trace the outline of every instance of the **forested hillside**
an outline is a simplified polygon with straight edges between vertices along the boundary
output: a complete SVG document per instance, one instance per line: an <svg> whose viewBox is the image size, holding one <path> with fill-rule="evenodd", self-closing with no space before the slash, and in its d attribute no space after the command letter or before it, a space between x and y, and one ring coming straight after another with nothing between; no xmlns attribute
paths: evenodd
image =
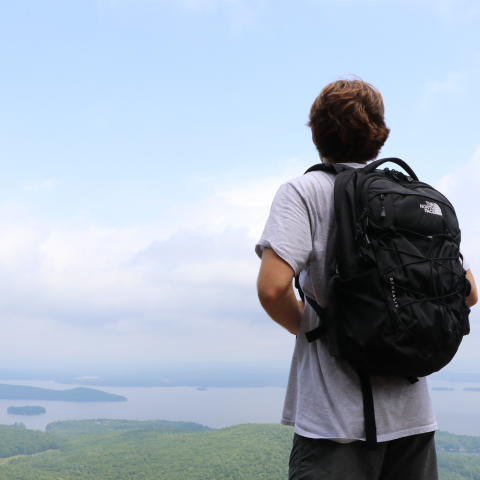
<svg viewBox="0 0 480 480"><path fill-rule="evenodd" d="M17 455L30 455L52 449L58 449L59 445L54 437L43 432L32 430L28 430L24 428L13 428L10 426L0 425L0 458L5 458Z"/></svg>
<svg viewBox="0 0 480 480"><path fill-rule="evenodd" d="M53 433L67 435L88 434L119 430L144 429L156 429L163 432L188 432L211 431L211 428L192 422L178 422L159 420L146 421L124 420L97 419L92 420L60 421L51 423L47 425L46 430Z"/></svg>
<svg viewBox="0 0 480 480"><path fill-rule="evenodd" d="M0 460L0 479L5 480L121 480L125 479L166 480L287 480L288 461L293 435L292 428L270 424L256 424L240 425L219 430L211 430L195 423L155 421L146 422L98 419L92 420L57 422L49 425L47 432L41 432L0 426L0 456L12 458ZM440 480L480 480L480 456L439 452ZM440 448L465 450L480 445L480 437L455 436L446 432L438 432L438 444Z"/></svg>
<svg viewBox="0 0 480 480"><path fill-rule="evenodd" d="M35 457L17 457L0 467L0 478L20 480L73 479L176 479L180 480L197 479L207 480L244 479L278 480L286 478L288 458L292 437L292 429L277 425L242 425L214 431L191 432L192 424L177 422L173 431L171 426L152 428L149 421L145 428L123 430L108 427L97 433L86 433L84 428L78 429L74 422L66 422L66 426L56 426L43 435L58 442L59 450L42 454Z"/></svg>
<svg viewBox="0 0 480 480"><path fill-rule="evenodd" d="M454 452L458 451L469 452L480 452L480 437L471 436L463 435L458 435L452 434L448 432L442 431L437 431L435 435L435 439L437 450Z"/></svg>

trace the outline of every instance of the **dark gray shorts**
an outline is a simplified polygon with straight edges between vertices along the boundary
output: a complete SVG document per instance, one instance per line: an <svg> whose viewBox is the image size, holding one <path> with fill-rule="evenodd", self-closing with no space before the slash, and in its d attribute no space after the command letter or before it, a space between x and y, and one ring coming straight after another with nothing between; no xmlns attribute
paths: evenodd
<svg viewBox="0 0 480 480"><path fill-rule="evenodd" d="M360 441L344 444L322 439L318 440L304 437L295 434L289 465L289 480L318 480L322 479L335 480L438 480L436 453L434 439L434 432L431 432L379 443L377 451L366 451L365 442Z"/></svg>

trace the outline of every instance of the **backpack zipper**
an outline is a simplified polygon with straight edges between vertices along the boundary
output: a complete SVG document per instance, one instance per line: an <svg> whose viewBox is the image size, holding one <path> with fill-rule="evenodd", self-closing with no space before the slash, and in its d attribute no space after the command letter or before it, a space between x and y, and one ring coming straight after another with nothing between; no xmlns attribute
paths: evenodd
<svg viewBox="0 0 480 480"><path fill-rule="evenodd" d="M433 196L424 194L425 193L405 192L400 192L396 190L383 190L383 194L388 194L387 193L406 196L414 196L426 198L443 204L449 207L453 210L453 207L448 200L444 200ZM379 192L374 194L369 197L368 201L370 201L375 197L379 195L383 195ZM437 190L431 189L435 191Z"/></svg>
<svg viewBox="0 0 480 480"><path fill-rule="evenodd" d="M390 175L394 182L395 181L396 183L400 183L400 180L397 174L400 173L395 170L390 170L389 168L385 168L384 171L389 175Z"/></svg>
<svg viewBox="0 0 480 480"><path fill-rule="evenodd" d="M449 207L455 212L453 205L445 198L441 199L436 196L430 195L423 193L416 193L415 191L419 188L427 188L440 195L443 196L440 192L429 185L419 182L418 184L410 185L399 185L408 191L399 192L398 190L390 189L384 189L383 192L379 192L372 195L369 195L371 184L379 179L379 176L373 176L373 177L365 181L361 188L363 191L363 195L355 198L361 201L360 206L362 208L366 207L374 197L383 193L389 193L403 195L407 196L408 195L421 196L435 201L440 202ZM395 181L391 183L395 185Z"/></svg>
<svg viewBox="0 0 480 480"><path fill-rule="evenodd" d="M384 203L385 197L383 193L380 195L381 203L381 210L380 217L386 217L386 213Z"/></svg>
<svg viewBox="0 0 480 480"><path fill-rule="evenodd" d="M371 243L367 233L367 231L369 224L369 213L368 208L365 208L365 225L364 236L367 246L370 247L371 245Z"/></svg>
<svg viewBox="0 0 480 480"><path fill-rule="evenodd" d="M367 229L369 224L369 218L368 220L369 213L368 208L364 208L362 213L360 216L356 225L356 231L355 240L358 240L359 237L363 238L364 241L367 247L371 247L371 243L367 233ZM361 225L363 221L363 230Z"/></svg>

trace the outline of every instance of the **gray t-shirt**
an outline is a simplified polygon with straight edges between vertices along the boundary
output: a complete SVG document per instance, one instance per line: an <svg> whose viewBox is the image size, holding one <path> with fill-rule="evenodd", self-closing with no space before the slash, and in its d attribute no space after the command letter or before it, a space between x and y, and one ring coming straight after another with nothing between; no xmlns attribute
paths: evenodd
<svg viewBox="0 0 480 480"><path fill-rule="evenodd" d="M365 440L363 402L358 374L341 358L330 356L325 338L309 344L304 333L319 326L319 318L307 303L304 312L294 351L281 424L295 426L295 432L303 437L331 439L343 443L355 440ZM256 246L256 252L260 258L265 247L271 248L292 267L296 275L300 273L300 282L305 293L324 305L328 280L328 270L331 263L336 232L333 209L333 185L336 177L332 174L317 171L295 178L282 185L275 197L267 223L261 238ZM378 441L385 441L436 430L437 426L425 377L412 386L405 378L387 377L371 375ZM357 168L365 166L360 164L347 164Z"/></svg>

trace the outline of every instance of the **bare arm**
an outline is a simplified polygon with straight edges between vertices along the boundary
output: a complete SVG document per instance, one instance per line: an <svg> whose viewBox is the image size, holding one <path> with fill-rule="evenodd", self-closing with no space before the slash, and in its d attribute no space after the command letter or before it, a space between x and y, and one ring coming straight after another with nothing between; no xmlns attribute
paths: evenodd
<svg viewBox="0 0 480 480"><path fill-rule="evenodd" d="M467 297L466 301L468 306L471 307L475 305L477 303L478 299L478 295L476 286L474 278L472 273L470 269L469 269L466 274L467 279L470 281L471 285L471 291L469 296Z"/></svg>
<svg viewBox="0 0 480 480"><path fill-rule="evenodd" d="M295 336L298 332L301 320L301 311L303 311L303 302L298 302L293 289L292 282L294 275L293 269L270 248L265 248L263 254L257 285L259 299L262 306L270 317L276 322L285 328Z"/></svg>

